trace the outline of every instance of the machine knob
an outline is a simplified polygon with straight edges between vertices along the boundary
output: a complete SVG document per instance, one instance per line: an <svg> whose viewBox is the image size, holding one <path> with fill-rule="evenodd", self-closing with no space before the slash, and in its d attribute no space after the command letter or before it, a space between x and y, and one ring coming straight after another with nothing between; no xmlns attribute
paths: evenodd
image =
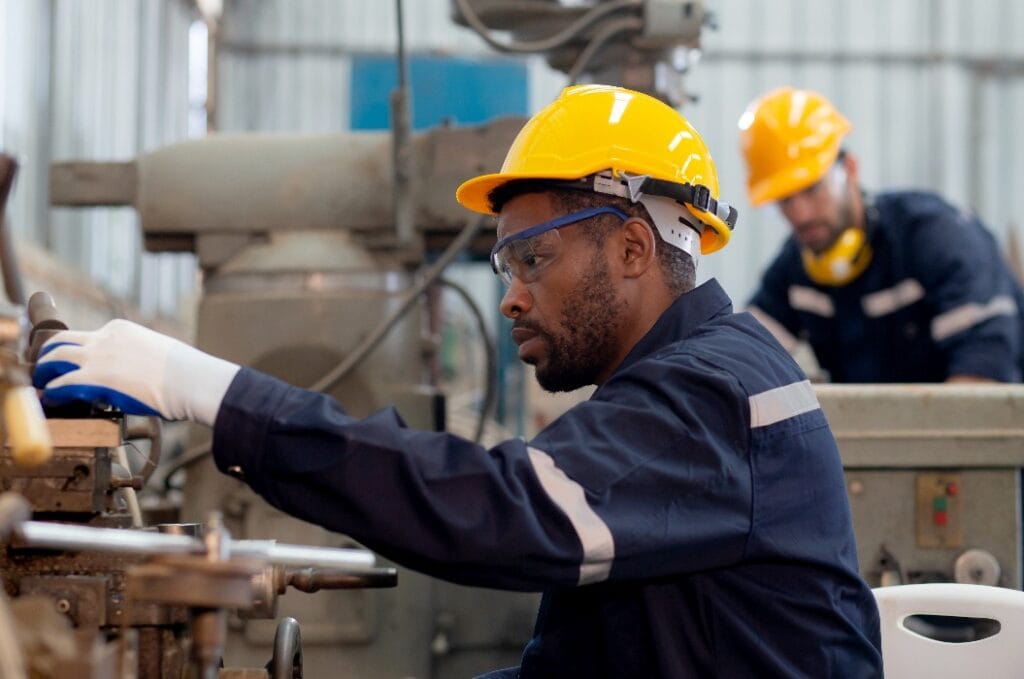
<svg viewBox="0 0 1024 679"><path fill-rule="evenodd" d="M10 386L2 390L2 412L3 424L7 433L7 444L10 448L12 457L16 465L23 468L36 467L50 460L53 450L49 429L38 398L34 389L26 385L21 386Z"/></svg>
<svg viewBox="0 0 1024 679"><path fill-rule="evenodd" d="M954 567L954 577L956 582L962 583L994 586L998 585L1001 572L1001 567L995 556L986 550L978 549L971 549L964 552L956 559Z"/></svg>

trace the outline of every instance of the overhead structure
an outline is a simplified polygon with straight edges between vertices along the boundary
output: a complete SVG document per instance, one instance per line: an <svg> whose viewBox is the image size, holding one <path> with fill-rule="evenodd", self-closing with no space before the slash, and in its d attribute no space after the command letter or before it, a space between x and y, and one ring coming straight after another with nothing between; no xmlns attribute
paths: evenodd
<svg viewBox="0 0 1024 679"><path fill-rule="evenodd" d="M675 107L693 97L683 89L682 77L699 57L701 31L705 26L714 27L714 16L705 8L703 0L596 0L586 3L564 3L554 0L452 0L452 20L471 28L493 48L508 53L543 53L552 67L568 74L570 84L593 82L618 85L652 95ZM507 31L510 37L497 37L493 31Z"/></svg>

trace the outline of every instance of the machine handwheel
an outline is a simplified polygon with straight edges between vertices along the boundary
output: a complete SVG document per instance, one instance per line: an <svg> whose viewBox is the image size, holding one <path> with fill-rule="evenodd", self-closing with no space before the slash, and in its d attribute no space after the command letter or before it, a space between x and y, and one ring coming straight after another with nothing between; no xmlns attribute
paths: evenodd
<svg viewBox="0 0 1024 679"><path fill-rule="evenodd" d="M271 679L302 679L303 674L302 665L302 654L300 628L297 620L287 616L279 622L275 635L274 646L272 658L266 667Z"/></svg>

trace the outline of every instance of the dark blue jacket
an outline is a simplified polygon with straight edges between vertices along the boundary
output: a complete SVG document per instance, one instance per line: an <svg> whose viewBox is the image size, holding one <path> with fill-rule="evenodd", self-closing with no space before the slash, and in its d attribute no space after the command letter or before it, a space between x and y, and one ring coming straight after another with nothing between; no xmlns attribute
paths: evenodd
<svg viewBox="0 0 1024 679"><path fill-rule="evenodd" d="M451 434L408 430L392 408L360 420L347 416L333 399L296 388L244 368L230 387L214 426L214 453L219 468L241 467L249 484L273 505L296 516L349 535L395 561L428 574L466 585L544 592L534 636L524 651L519 677L658 678L881 677L877 610L870 590L859 576L846 491L836 444L809 382L780 345L749 314L733 314L728 298L714 280L679 298L591 398L566 412L531 441L509 440L488 450Z"/></svg>
<svg viewBox="0 0 1024 679"><path fill-rule="evenodd" d="M891 192L874 195L877 216L871 227L872 261L862 275L842 288L814 284L803 270L798 243L791 237L763 276L761 288L750 301L751 310L786 346L805 338L832 382L940 382L955 374L977 375L1005 382L1020 382L1024 371L1024 292L1009 271L993 237L975 217L958 210L931 193Z"/></svg>

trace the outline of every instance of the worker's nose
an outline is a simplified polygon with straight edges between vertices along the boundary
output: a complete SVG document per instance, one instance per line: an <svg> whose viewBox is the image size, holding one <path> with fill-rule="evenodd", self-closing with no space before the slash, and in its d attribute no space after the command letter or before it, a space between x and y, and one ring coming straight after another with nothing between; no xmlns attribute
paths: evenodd
<svg viewBox="0 0 1024 679"><path fill-rule="evenodd" d="M532 305L532 297L527 288L518 278L513 277L505 292L500 303L500 310L502 314L510 319L515 319L529 310Z"/></svg>

